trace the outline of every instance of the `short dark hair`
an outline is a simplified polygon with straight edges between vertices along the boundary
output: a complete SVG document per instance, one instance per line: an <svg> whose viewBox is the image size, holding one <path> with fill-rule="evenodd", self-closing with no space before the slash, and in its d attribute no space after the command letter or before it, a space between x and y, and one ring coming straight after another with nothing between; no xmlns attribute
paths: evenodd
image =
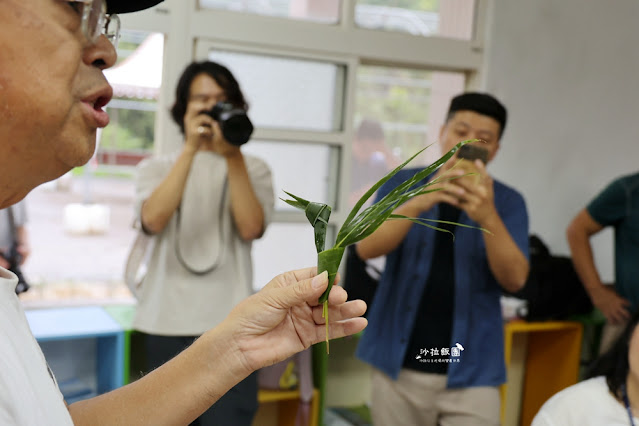
<svg viewBox="0 0 639 426"><path fill-rule="evenodd" d="M360 123L357 129L356 134L356 138L359 140L384 140L384 133L383 128L379 121L372 119L368 118L364 118Z"/></svg>
<svg viewBox="0 0 639 426"><path fill-rule="evenodd" d="M471 111L493 118L500 124L500 131L499 138L503 134L507 120L507 111L503 104L494 97L486 93L472 92L467 92L454 97L451 101L447 116L447 121L451 119L456 112L464 110Z"/></svg>
<svg viewBox="0 0 639 426"><path fill-rule="evenodd" d="M621 400L622 397L621 388L626 382L629 371L629 357L630 341L637 325L639 322L639 311L633 315L622 333L609 350L597 358L586 374L586 378L591 378L599 376L605 376L608 387L611 393Z"/></svg>
<svg viewBox="0 0 639 426"><path fill-rule="evenodd" d="M171 109L171 115L173 119L180 128L181 131L184 135L184 118L186 111L189 98L190 89L193 81L198 75L205 74L211 77L224 91L227 101L236 107L248 110L248 105L240 88L239 84L229 69L218 63L210 61L203 61L201 62L194 62L187 66L180 78L176 90L176 99L174 104Z"/></svg>

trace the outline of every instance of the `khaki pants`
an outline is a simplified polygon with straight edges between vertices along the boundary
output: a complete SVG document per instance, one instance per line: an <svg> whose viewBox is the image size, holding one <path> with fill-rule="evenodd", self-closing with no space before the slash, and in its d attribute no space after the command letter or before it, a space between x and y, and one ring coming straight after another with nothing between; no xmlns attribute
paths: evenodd
<svg viewBox="0 0 639 426"><path fill-rule="evenodd" d="M446 389L446 376L442 375L417 372L412 370L402 369L396 382L377 369L373 369L372 382L372 416L374 426L492 426L499 425L500 417L500 395L497 387L474 387L459 389Z"/></svg>

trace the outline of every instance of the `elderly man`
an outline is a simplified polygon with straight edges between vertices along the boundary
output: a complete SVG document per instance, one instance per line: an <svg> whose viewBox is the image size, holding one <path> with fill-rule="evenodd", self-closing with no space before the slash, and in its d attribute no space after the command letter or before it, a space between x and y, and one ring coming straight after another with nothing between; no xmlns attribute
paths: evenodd
<svg viewBox="0 0 639 426"><path fill-rule="evenodd" d="M176 358L132 384L107 394L66 407L55 381L33 336L14 290L17 282L15 275L0 267L0 425L55 425L88 424L138 425L187 424L219 399L226 391L255 370L283 359L323 339L325 330L317 300L328 284L326 274L316 275L313 267L279 275L259 293L241 302L220 325L206 333ZM156 0L0 0L0 153L0 209L20 201L32 188L86 162L94 152L96 128L107 126L109 118L102 108L109 102L113 92L101 72L115 63L116 53L108 38L117 39L119 21L114 14L140 10L160 2ZM363 301L346 302L346 293L336 286L331 293L331 337L339 337L361 331L367 320L358 317L366 310Z"/></svg>

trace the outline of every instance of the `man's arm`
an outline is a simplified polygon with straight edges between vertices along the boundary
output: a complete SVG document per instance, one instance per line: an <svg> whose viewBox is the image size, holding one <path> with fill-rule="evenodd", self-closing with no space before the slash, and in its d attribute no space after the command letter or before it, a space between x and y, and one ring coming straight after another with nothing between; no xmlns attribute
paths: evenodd
<svg viewBox="0 0 639 426"><path fill-rule="evenodd" d="M75 425L187 425L214 403L237 382L246 376L243 366L237 362L238 356L228 343L232 338L225 327L220 326L185 350L181 354L139 380L109 393L87 400L71 404L69 410Z"/></svg>
<svg viewBox="0 0 639 426"><path fill-rule="evenodd" d="M256 194L249 177L243 154L237 149L226 156L228 171L228 179L232 217L237 228L241 238L245 241L251 241L261 237L265 228L265 220L263 208Z"/></svg>
<svg viewBox="0 0 639 426"><path fill-rule="evenodd" d="M523 288L527 279L529 271L529 263L525 256L510 234L500 216L495 211L495 214L486 218L480 226L486 229L490 230L491 234L484 233L484 240L489 267L497 282L506 290L512 292L516 292Z"/></svg>
<svg viewBox="0 0 639 426"><path fill-rule="evenodd" d="M460 206L479 226L490 231L490 234L484 233L484 239L489 267L497 282L505 289L513 293L524 287L529 271L529 263L526 257L513 238L496 208L494 201L494 182L491 176L487 174L484 164L479 160L474 161L481 179L475 184L469 180L461 179L457 180L452 183L461 186L465 191L460 200Z"/></svg>
<svg viewBox="0 0 639 426"><path fill-rule="evenodd" d="M595 306L600 309L609 322L614 324L622 322L629 318L629 313L626 308L630 303L618 295L611 286L604 285L596 268L590 238L593 235L601 231L604 227L593 219L586 209L582 209L573 219L566 230L566 235L570 248L573 263L579 277Z"/></svg>
<svg viewBox="0 0 639 426"><path fill-rule="evenodd" d="M185 144L177 160L172 167L168 175L164 179L153 191L149 197L143 202L141 210L141 220L144 231L155 234L162 232L180 204L193 160L198 148L190 144Z"/></svg>
<svg viewBox="0 0 639 426"><path fill-rule="evenodd" d="M103 395L70 405L69 409L75 425L154 425L189 424L233 386L257 369L276 363L324 339L326 331L322 305L316 303L328 285L327 273L316 276L316 267L284 273L274 279L259 292L239 303L220 325L206 333L174 359L133 383ZM356 333L364 329L368 321L361 317L367 306L360 300L346 302L347 294L340 286L333 286L329 296L330 338L337 338Z"/></svg>

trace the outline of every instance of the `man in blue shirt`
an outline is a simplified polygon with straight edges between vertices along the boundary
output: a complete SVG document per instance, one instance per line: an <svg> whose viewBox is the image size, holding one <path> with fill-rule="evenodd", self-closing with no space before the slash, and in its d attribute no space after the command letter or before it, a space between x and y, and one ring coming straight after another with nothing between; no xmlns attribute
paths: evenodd
<svg viewBox="0 0 639 426"><path fill-rule="evenodd" d="M639 257L639 173L616 178L584 208L575 216L567 229L567 238L576 270L593 303L606 317L607 322L603 332L599 352L605 352L621 333L632 313L636 311L639 304L639 287L636 276L636 264ZM590 238L609 226L614 229L615 241L615 286L604 285L595 266Z"/></svg>
<svg viewBox="0 0 639 426"><path fill-rule="evenodd" d="M357 356L373 366L372 415L375 424L384 425L490 425L499 425L500 405L498 386L505 382L503 327L500 302L501 290L516 291L522 288L528 275L528 219L524 199L517 191L491 178L480 159L474 162L478 175L452 179L466 173L454 157L430 178L440 178L439 190L414 198L396 209L395 214L464 224L487 229L490 233L471 228L453 226L442 222L439 226L451 232L441 232L406 221L389 221L357 246L358 253L364 260L387 254L386 267L369 314L369 326L358 347ZM499 149L507 114L502 104L492 96L480 93L464 93L452 99L447 119L440 131L440 143L445 152L462 140L479 139L484 141L474 143L488 151L487 163L494 158ZM418 170L413 169L400 172L378 191L378 200Z"/></svg>

